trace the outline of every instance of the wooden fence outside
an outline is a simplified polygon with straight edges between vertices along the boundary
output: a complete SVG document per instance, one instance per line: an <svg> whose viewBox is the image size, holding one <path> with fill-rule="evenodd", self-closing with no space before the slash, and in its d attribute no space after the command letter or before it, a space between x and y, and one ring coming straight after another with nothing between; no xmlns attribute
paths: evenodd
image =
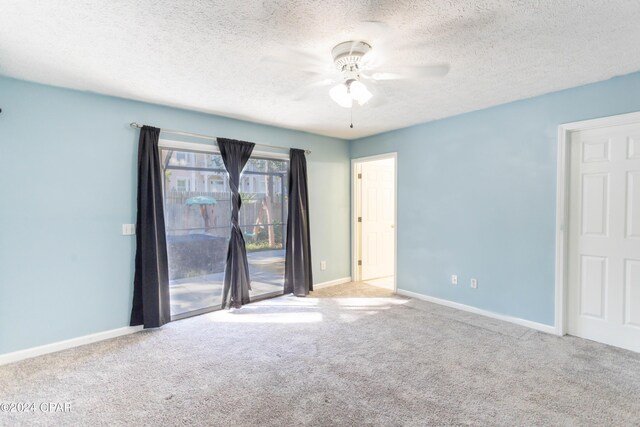
<svg viewBox="0 0 640 427"><path fill-rule="evenodd" d="M167 234L180 235L206 232L208 234L221 237L228 237L231 217L231 192L224 192L170 191L165 194L165 221ZM263 202L265 198L265 193L248 193L242 195L242 204L239 220L244 232L250 235L254 234L254 225L260 214L264 209ZM271 203L271 216L270 220L272 224L286 224L286 200L282 203L282 196L276 195ZM215 205L205 205L203 213L200 205L187 205L187 199L198 196L205 197L210 197L216 200ZM205 222L203 214L208 216L209 227L205 230ZM262 223L266 225L266 215L263 211ZM281 213L284 208L284 219Z"/></svg>

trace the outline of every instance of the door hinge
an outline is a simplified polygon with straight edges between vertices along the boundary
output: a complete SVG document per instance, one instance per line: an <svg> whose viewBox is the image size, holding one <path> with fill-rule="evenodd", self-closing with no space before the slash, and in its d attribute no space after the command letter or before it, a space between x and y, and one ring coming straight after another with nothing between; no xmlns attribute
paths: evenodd
<svg viewBox="0 0 640 427"><path fill-rule="evenodd" d="M358 173L357 177L358 179L362 179L362 173Z"/></svg>
<svg viewBox="0 0 640 427"><path fill-rule="evenodd" d="M362 221L362 217L358 217L358 222L361 223Z"/></svg>
<svg viewBox="0 0 640 427"><path fill-rule="evenodd" d="M358 260L358 266L362 266L362 260Z"/></svg>

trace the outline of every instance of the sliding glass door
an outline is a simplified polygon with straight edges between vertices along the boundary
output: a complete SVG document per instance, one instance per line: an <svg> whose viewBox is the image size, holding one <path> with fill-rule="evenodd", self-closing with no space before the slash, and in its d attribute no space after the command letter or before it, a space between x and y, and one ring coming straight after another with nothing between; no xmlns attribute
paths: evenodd
<svg viewBox="0 0 640 427"><path fill-rule="evenodd" d="M163 141L161 151L163 170L163 184L172 318L176 319L219 309L221 304L224 273L230 229L231 197L227 175L220 155L216 152L179 149L184 144L176 143L175 149ZM240 188L243 204L240 213L240 222L245 238L252 281L251 299L255 299L282 294L284 278L284 253L288 164L286 160L254 157L249 161L242 175Z"/></svg>

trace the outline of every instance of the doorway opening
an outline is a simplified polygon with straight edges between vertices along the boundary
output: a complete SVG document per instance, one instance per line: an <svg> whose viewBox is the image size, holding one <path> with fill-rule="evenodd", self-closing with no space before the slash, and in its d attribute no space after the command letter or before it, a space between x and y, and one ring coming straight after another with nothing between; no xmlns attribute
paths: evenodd
<svg viewBox="0 0 640 427"><path fill-rule="evenodd" d="M352 159L352 211L353 215L352 226L352 240L353 280L395 291L397 287L396 280L396 209L397 153L389 153L381 155L356 159Z"/></svg>

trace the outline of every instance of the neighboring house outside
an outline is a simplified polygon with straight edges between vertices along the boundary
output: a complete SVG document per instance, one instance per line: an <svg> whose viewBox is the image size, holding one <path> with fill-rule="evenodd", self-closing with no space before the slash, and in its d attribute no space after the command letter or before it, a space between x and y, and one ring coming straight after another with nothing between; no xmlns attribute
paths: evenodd
<svg viewBox="0 0 640 427"><path fill-rule="evenodd" d="M228 190L228 178L227 173L223 171L224 166L215 164L205 164L208 156L185 152L174 152L171 157L167 165L169 167L166 172L165 183L165 191L222 193ZM265 175L259 175L243 174L241 184L241 192L246 193L266 193L267 181ZM208 167L220 169L220 172L214 171L202 171L175 169L171 169L170 166L187 167ZM280 189L275 187L274 192L280 194Z"/></svg>

